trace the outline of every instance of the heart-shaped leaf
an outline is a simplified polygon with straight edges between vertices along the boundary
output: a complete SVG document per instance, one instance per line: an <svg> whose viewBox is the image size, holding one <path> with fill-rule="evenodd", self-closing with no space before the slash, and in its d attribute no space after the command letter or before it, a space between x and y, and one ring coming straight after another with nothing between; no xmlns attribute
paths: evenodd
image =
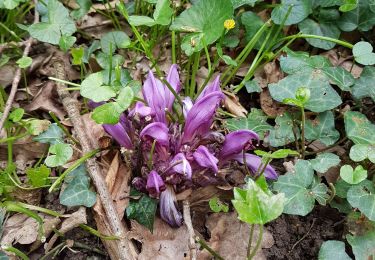
<svg viewBox="0 0 375 260"><path fill-rule="evenodd" d="M115 91L109 86L105 85L103 85L103 75L100 71L96 73L90 74L86 79L82 81L81 86L80 92L82 96L90 99L96 102L106 101L113 97L117 96L116 95Z"/></svg>
<svg viewBox="0 0 375 260"><path fill-rule="evenodd" d="M73 154L73 150L71 146L69 144L61 143L56 143L58 144L51 145L49 149L49 153L53 154L46 157L45 164L49 167L54 167L64 165L71 158Z"/></svg>
<svg viewBox="0 0 375 260"><path fill-rule="evenodd" d="M323 154L319 154L315 159L310 160L311 164L315 171L319 172L320 173L324 173L328 171L331 167L337 166L340 162L341 161L339 157L339 156L336 155L332 153L321 153Z"/></svg>
<svg viewBox="0 0 375 260"><path fill-rule="evenodd" d="M362 41L357 43L353 46L353 55L356 61L361 64L364 65L374 65L375 63L375 53L373 52L373 48L371 44L367 42Z"/></svg>
<svg viewBox="0 0 375 260"><path fill-rule="evenodd" d="M359 1L359 2L356 8L348 12L343 13L337 23L341 30L349 32L358 29L361 31L367 31L371 29L374 25L375 23L375 17L373 11L371 10L371 6L370 1Z"/></svg>
<svg viewBox="0 0 375 260"><path fill-rule="evenodd" d="M32 58L25 56L22 57L16 61L16 62L20 68L24 69L25 68L29 67L32 63Z"/></svg>
<svg viewBox="0 0 375 260"><path fill-rule="evenodd" d="M375 163L375 145L363 144L356 144L351 147L349 157L350 155L350 159L356 162L362 161L366 159L368 159L373 163Z"/></svg>
<svg viewBox="0 0 375 260"><path fill-rule="evenodd" d="M340 177L345 181L350 184L357 184L361 182L367 178L367 170L364 169L361 165L357 166L353 171L353 168L349 165L345 165L340 168Z"/></svg>
<svg viewBox="0 0 375 260"><path fill-rule="evenodd" d="M116 124L119 120L120 116L123 111L123 110L120 105L116 102L110 102L105 104L104 104L95 108L91 116L94 121L99 124Z"/></svg>
<svg viewBox="0 0 375 260"><path fill-rule="evenodd" d="M104 36L102 36L100 41L101 45L101 47L104 53L111 54L110 50L114 53L116 49L117 48L122 49L126 48L131 44L130 39L126 33L122 31L114 31L106 33Z"/></svg>

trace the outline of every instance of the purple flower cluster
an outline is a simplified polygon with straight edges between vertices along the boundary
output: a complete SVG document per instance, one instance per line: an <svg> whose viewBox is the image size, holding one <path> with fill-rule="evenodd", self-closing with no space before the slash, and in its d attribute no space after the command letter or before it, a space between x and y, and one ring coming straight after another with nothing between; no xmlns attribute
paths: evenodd
<svg viewBox="0 0 375 260"><path fill-rule="evenodd" d="M245 152L254 148L253 143L259 139L255 132L248 130L237 130L226 135L211 129L216 112L224 96L220 88L219 76L206 87L194 101L187 97L183 101L183 108L179 111L180 115L173 108L175 97L168 87L155 77L150 71L143 85L142 94L145 102L138 101L132 109L121 116L120 122L114 125L103 125L104 129L122 146L130 150L134 150L134 168L138 169L138 176L133 179L133 185L140 191L147 192L150 196L160 199L160 216L172 226L180 226L183 218L177 208L175 193L191 187L195 187L224 182L220 174L220 169L228 168L233 160L245 164L254 174L261 165L261 158ZM181 91L181 85L177 65L172 65L166 79L177 94ZM267 166L264 173L267 178L276 179L277 175L275 171L271 166ZM184 117L184 124L180 124L172 118Z"/></svg>

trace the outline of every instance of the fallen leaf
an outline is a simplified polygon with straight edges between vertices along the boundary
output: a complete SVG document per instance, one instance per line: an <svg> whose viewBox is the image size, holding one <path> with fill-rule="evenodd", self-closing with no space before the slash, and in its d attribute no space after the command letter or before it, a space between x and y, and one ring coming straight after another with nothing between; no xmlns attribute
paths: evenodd
<svg viewBox="0 0 375 260"><path fill-rule="evenodd" d="M285 112L287 107L276 101L272 99L272 98L268 89L263 89L263 90L260 95L260 104L262 109L265 114L271 117L276 117L277 115L281 115Z"/></svg>
<svg viewBox="0 0 375 260"><path fill-rule="evenodd" d="M190 255L188 241L189 236L187 229L185 225L177 229L171 227L166 223L159 218L155 218L153 233L152 233L145 227L141 225L135 221L131 221L131 230L129 233L129 237L134 239L142 243L142 250L138 258L140 260L144 260L153 259L158 260L181 259L190 259L189 256Z"/></svg>
<svg viewBox="0 0 375 260"><path fill-rule="evenodd" d="M108 136L107 135L105 131L101 125L96 123L91 117L91 114L93 113L88 113L81 116L81 119L84 125L85 129L89 130L86 132L89 139L93 148L95 149L99 148L99 142L104 136Z"/></svg>
<svg viewBox="0 0 375 260"><path fill-rule="evenodd" d="M210 242L208 242L209 246L225 259L246 259L248 240L250 229L249 225L237 219L237 215L234 211L230 213L215 213L209 216L206 225L211 234ZM260 260L266 259L261 249L262 248L269 248L273 246L274 240L270 232L269 233L265 227L264 230L261 247L257 252L253 259ZM204 250L199 253L198 260L212 259L211 255L208 251ZM255 227L252 243L252 248L256 244L259 233L258 225ZM235 244L235 251L233 247Z"/></svg>
<svg viewBox="0 0 375 260"><path fill-rule="evenodd" d="M224 105L227 110L232 114L239 117L246 117L247 111L240 103L238 97L232 93L231 93L224 91L225 95Z"/></svg>
<svg viewBox="0 0 375 260"><path fill-rule="evenodd" d="M6 64L6 65L0 67L0 85L4 87L4 88L11 84L14 78L14 75L17 69L17 66L13 65Z"/></svg>

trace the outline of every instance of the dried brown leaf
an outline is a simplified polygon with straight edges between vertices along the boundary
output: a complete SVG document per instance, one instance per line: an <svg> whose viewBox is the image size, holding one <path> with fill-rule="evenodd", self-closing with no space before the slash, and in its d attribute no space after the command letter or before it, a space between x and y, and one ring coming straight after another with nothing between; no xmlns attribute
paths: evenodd
<svg viewBox="0 0 375 260"><path fill-rule="evenodd" d="M225 91L225 96L224 105L227 110L232 114L239 117L246 117L247 111L241 104L239 101L238 97L232 93L226 92Z"/></svg>

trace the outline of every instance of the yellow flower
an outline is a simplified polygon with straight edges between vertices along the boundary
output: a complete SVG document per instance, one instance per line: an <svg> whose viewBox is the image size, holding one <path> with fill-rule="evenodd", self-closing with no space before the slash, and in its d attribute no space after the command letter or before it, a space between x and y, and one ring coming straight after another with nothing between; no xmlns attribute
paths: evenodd
<svg viewBox="0 0 375 260"><path fill-rule="evenodd" d="M235 21L232 19L228 19L224 21L224 27L228 30L230 30L234 28L235 26Z"/></svg>

